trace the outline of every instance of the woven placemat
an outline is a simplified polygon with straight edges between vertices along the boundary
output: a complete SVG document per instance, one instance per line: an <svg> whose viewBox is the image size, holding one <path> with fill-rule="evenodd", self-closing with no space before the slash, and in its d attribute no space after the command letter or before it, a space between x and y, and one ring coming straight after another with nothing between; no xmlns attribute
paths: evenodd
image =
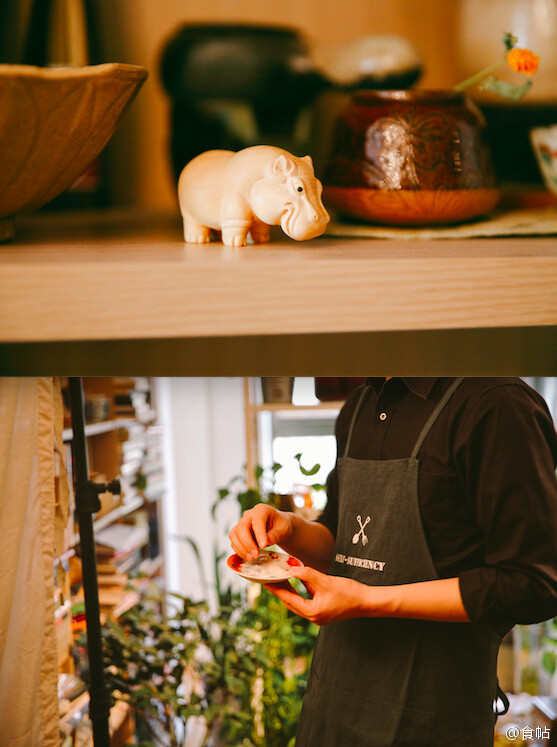
<svg viewBox="0 0 557 747"><path fill-rule="evenodd" d="M557 206L550 207L538 207L518 208L496 211L488 217L474 222L452 226L417 228L383 226L368 224L345 223L340 221L331 221L324 235L343 237L364 237L386 239L414 238L419 239L444 239L486 237L521 236L557 235Z"/></svg>

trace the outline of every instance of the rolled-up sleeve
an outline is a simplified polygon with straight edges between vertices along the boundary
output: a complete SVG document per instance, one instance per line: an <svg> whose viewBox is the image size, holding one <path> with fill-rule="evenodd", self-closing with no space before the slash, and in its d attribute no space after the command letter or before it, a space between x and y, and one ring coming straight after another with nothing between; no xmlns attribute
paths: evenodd
<svg viewBox="0 0 557 747"><path fill-rule="evenodd" d="M472 622L483 624L503 636L514 624L530 624L543 621L557 615L557 483L555 469L557 454L557 439L551 418L543 400L533 391L517 385L502 385L485 393L478 401L459 428L455 438L455 462L465 493L484 536L484 565L459 573L460 590L465 609Z"/></svg>

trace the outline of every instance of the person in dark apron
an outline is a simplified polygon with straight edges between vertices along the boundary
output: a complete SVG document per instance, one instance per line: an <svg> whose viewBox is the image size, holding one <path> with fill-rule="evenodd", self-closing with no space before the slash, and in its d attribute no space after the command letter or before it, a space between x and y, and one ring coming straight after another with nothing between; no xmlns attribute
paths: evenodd
<svg viewBox="0 0 557 747"><path fill-rule="evenodd" d="M309 567L295 570L295 575L303 581L313 599L300 598L289 585L267 585L291 610L321 624L296 739L296 747L358 747L417 746L492 747L498 689L496 666L501 636L486 626L471 624L458 593L458 578L440 579L429 549L420 514L418 487L421 447L462 381L459 377L450 383L422 427L409 458L369 460L351 457L352 434L369 390L364 386L352 417L343 453L337 460L338 486L338 523L327 576ZM282 536L281 546L314 566L310 552L304 556L304 534L298 531L296 547L289 540L285 516L270 517L271 507L260 508L267 531L266 537L258 513L246 515L230 535L234 549L246 557L253 551L245 535L247 529L260 546ZM421 607L405 606L404 591L414 589L420 584Z"/></svg>

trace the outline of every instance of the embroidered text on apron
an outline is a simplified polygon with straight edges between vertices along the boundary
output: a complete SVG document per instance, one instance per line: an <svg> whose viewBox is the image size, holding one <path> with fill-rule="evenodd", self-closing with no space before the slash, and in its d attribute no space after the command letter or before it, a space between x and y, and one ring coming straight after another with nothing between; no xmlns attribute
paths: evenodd
<svg viewBox="0 0 557 747"><path fill-rule="evenodd" d="M449 623L393 618L359 618L323 625L318 636L296 740L296 747L395 747L429 745L433 747L493 747L493 704L497 691L496 664L500 638L495 634L472 623ZM378 461L354 459L348 456L352 431L367 392L365 387L353 416L343 457L338 458L339 488L338 525L334 557L329 572L373 586L410 583L438 579L421 523L418 495L419 464L418 451L436 420L462 379L455 379L432 413L419 436L410 458Z"/></svg>

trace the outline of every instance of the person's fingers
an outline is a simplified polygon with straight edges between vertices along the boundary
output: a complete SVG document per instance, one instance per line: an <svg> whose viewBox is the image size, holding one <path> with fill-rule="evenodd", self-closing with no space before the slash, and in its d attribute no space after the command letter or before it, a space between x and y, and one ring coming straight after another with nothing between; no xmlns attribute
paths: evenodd
<svg viewBox="0 0 557 747"><path fill-rule="evenodd" d="M269 544L278 544L284 539L288 536L289 532L286 524L280 522L273 526L267 533L268 539Z"/></svg>
<svg viewBox="0 0 557 747"><path fill-rule="evenodd" d="M278 544L283 537L282 533L277 529L275 528L270 530L267 534L268 542L269 545Z"/></svg>
<svg viewBox="0 0 557 747"><path fill-rule="evenodd" d="M266 518L259 513L259 514L254 515L251 529L259 548L264 548L271 544L269 541L266 526Z"/></svg>
<svg viewBox="0 0 557 747"><path fill-rule="evenodd" d="M307 618L311 615L312 609L312 600L307 599L297 594L292 588L288 589L278 584L266 584L264 587L282 601L289 610L303 617Z"/></svg>
<svg viewBox="0 0 557 747"><path fill-rule="evenodd" d="M280 581L278 582L269 582L266 584L264 584L264 588L267 588L272 587L272 589L280 588L284 588L288 591L293 589L292 588L288 581Z"/></svg>
<svg viewBox="0 0 557 747"><path fill-rule="evenodd" d="M302 582L312 596L314 596L318 588L323 586L324 581L327 579L327 575L307 566L293 566L291 569L291 576L297 578L302 581Z"/></svg>
<svg viewBox="0 0 557 747"><path fill-rule="evenodd" d="M245 549L246 555L246 559L255 559L259 553L259 547L252 531L252 518L251 514L245 514L236 526L238 540L241 546Z"/></svg>
<svg viewBox="0 0 557 747"><path fill-rule="evenodd" d="M245 534L238 531L238 525L231 532L229 536L234 551L244 560L250 560L257 556L258 551L252 539L249 545L244 541Z"/></svg>

